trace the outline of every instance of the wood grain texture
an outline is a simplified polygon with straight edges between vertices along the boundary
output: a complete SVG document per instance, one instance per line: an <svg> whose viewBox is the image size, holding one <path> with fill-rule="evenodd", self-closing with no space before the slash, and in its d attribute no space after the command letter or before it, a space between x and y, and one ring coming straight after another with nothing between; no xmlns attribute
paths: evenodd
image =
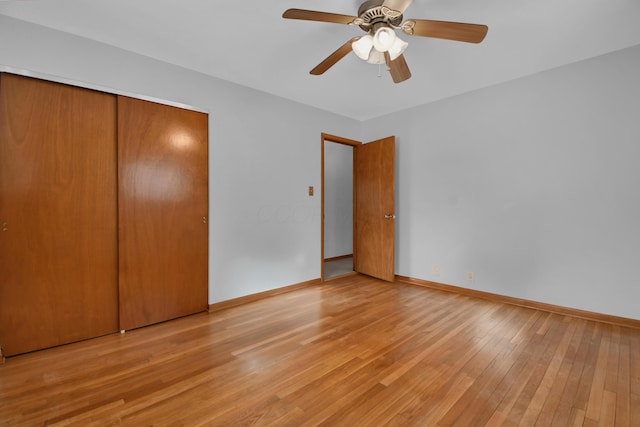
<svg viewBox="0 0 640 427"><path fill-rule="evenodd" d="M115 97L104 93L10 74L1 74L0 85L0 222L6 223L6 231L0 232L0 343L6 356L111 333L117 330L117 238Z"/></svg>
<svg viewBox="0 0 640 427"><path fill-rule="evenodd" d="M357 255L354 261L356 271L365 274L385 280L394 281L394 259L395 253L394 246L395 220L384 217L395 214L395 187L394 183L395 149L395 137L390 137L368 143L356 147L355 152L355 241L355 251Z"/></svg>
<svg viewBox="0 0 640 427"><path fill-rule="evenodd" d="M307 20L312 21L333 23L348 25L357 17L347 15L325 12L311 10L297 9L288 9L283 13L282 17L288 19Z"/></svg>
<svg viewBox="0 0 640 427"><path fill-rule="evenodd" d="M640 331L633 329L504 304L411 285L389 283L361 275L354 275L209 314L203 313L131 331L11 358L0 369L0 419L9 425L243 425L304 426L326 425L425 426L605 425L640 426Z"/></svg>
<svg viewBox="0 0 640 427"><path fill-rule="evenodd" d="M339 143L346 145L355 146L362 145L362 143L358 141L338 136L326 133L321 133L321 141L323 145L325 141L327 141Z"/></svg>
<svg viewBox="0 0 640 427"><path fill-rule="evenodd" d="M391 62L389 52L384 53L386 63L388 67L394 83L400 83L407 80L411 77L411 73L405 59L403 54L399 56Z"/></svg>
<svg viewBox="0 0 640 427"><path fill-rule="evenodd" d="M411 35L418 36L444 39L472 43L479 43L483 41L488 31L488 27L486 25L452 22L428 20L416 19L411 19L415 24L411 30L406 32Z"/></svg>
<svg viewBox="0 0 640 427"><path fill-rule="evenodd" d="M118 96L118 142L119 188L118 193L120 329L130 329L206 310L208 302L208 118L206 114L126 97Z"/></svg>
<svg viewBox="0 0 640 427"><path fill-rule="evenodd" d="M313 75L321 75L334 65L345 56L352 51L352 43L359 39L359 37L354 37L343 44L309 72Z"/></svg>
<svg viewBox="0 0 640 427"><path fill-rule="evenodd" d="M496 302L500 302L569 316L626 327L640 329L640 320L582 310L529 300L501 295L435 282L398 275L396 275L396 280L405 283L432 288L467 296L486 299Z"/></svg>
<svg viewBox="0 0 640 427"><path fill-rule="evenodd" d="M306 287L319 284L321 279L312 280L274 289L227 300L216 303L209 304L208 309L209 312L214 312L223 310L256 301L266 298L300 289Z"/></svg>

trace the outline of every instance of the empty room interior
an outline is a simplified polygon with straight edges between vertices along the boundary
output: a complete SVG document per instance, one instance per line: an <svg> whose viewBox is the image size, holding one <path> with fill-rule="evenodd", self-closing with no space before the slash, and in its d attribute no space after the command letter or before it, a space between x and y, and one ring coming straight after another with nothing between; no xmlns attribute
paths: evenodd
<svg viewBox="0 0 640 427"><path fill-rule="evenodd" d="M0 426L71 425L475 426L530 425L640 426L640 94L640 3L627 1L540 2L397 0L204 2L195 0L31 1L0 0Z"/></svg>

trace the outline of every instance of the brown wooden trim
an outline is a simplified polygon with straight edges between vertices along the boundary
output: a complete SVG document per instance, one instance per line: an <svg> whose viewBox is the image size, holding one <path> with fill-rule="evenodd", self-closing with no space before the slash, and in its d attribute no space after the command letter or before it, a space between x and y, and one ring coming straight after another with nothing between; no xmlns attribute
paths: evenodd
<svg viewBox="0 0 640 427"><path fill-rule="evenodd" d="M357 241L358 223L356 218L357 206L357 176L356 172L357 168L357 155L358 151L354 145L353 151L352 162L352 244L353 266L355 272L355 268L357 261L358 252Z"/></svg>
<svg viewBox="0 0 640 427"><path fill-rule="evenodd" d="M326 133L321 133L321 213L321 257L320 261L321 267L321 280L324 280L325 276L324 271L324 248L325 224L324 220L325 202L325 142L332 142L352 146L353 148L363 144L359 141L354 140ZM355 212L355 205L356 201L355 192L355 159L356 153L353 149L353 196L352 200L353 206L353 212ZM353 217L353 251L354 263L355 261L356 252L355 243L355 233L356 227L355 214Z"/></svg>
<svg viewBox="0 0 640 427"><path fill-rule="evenodd" d="M430 288L472 297L485 299L538 310L560 314L574 317L632 328L636 329L640 329L640 320L587 311L529 300L481 291L450 285L419 279L404 276L396 275L396 281L408 284Z"/></svg>
<svg viewBox="0 0 640 427"><path fill-rule="evenodd" d="M352 258L353 256L353 254L347 254L345 255L337 256L324 259L324 262L329 262L347 258Z"/></svg>
<svg viewBox="0 0 640 427"><path fill-rule="evenodd" d="M240 297L215 303L209 304L208 309L209 313L215 312L245 304L277 295L293 291L307 287L317 285L322 283L322 280L319 278L295 284L274 289Z"/></svg>
<svg viewBox="0 0 640 427"><path fill-rule="evenodd" d="M325 135L323 132L321 135L321 204L321 210L320 214L321 222L321 250L320 254L321 280L324 280L325 274L324 266L325 224L325 214L324 216L325 208Z"/></svg>
<svg viewBox="0 0 640 427"><path fill-rule="evenodd" d="M325 133L321 133L321 137L323 142L326 141L334 142L347 145L355 146L362 145L362 143L358 141Z"/></svg>

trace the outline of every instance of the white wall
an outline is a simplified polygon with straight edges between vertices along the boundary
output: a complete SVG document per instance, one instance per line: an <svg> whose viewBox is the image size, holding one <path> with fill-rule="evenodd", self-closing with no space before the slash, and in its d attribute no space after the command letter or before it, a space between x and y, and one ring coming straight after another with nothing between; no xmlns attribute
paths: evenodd
<svg viewBox="0 0 640 427"><path fill-rule="evenodd" d="M348 145L325 141L324 148L325 162L325 189L324 200L325 225L324 258L328 258L352 254L353 248L353 147Z"/></svg>
<svg viewBox="0 0 640 427"><path fill-rule="evenodd" d="M307 197L307 186L320 187L320 132L366 141L390 135L397 135L397 214L396 273L403 275L576 308L640 319L640 289L636 267L640 258L640 193L637 186L640 181L640 85L636 82L640 63L640 46L385 117L361 123L88 40L0 16L0 66L35 72L86 85L192 105L210 114L210 303L317 278L320 274L320 199ZM473 283L465 280L466 271L476 272ZM443 270L439 277L432 273L436 264Z"/></svg>
<svg viewBox="0 0 640 427"><path fill-rule="evenodd" d="M101 87L107 90L140 95L192 106L209 113L210 181L210 240L209 299L211 303L305 281L320 278L320 201L319 192L312 198L307 195L308 186L320 187L320 134L325 132L351 138L359 137L360 126L358 122L194 72L92 41L20 21L0 15L0 68L24 70L84 86Z"/></svg>
<svg viewBox="0 0 640 427"><path fill-rule="evenodd" d="M585 310L640 319L640 107L640 46L635 47L492 87L366 122L363 141L394 134L397 138L397 239L396 272L402 275ZM475 272L475 281L466 281L465 272ZM435 276L434 266L440 266L443 274Z"/></svg>

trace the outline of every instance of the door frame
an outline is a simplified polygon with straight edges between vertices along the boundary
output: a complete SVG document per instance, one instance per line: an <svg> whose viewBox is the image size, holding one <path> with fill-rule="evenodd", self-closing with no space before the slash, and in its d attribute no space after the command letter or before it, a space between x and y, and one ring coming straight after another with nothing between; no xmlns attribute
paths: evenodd
<svg viewBox="0 0 640 427"><path fill-rule="evenodd" d="M356 241L355 237L357 224L355 217L356 189L356 175L355 171L356 161L356 152L355 147L363 144L359 141L353 140L325 133L321 133L321 210L320 214L321 220L321 257L320 261L321 269L321 280L325 281L324 261L325 243L325 142L331 142L351 146L353 150L353 165L352 169L353 179L353 197L352 201L353 205L352 215L353 227L353 254L354 266L357 254Z"/></svg>

